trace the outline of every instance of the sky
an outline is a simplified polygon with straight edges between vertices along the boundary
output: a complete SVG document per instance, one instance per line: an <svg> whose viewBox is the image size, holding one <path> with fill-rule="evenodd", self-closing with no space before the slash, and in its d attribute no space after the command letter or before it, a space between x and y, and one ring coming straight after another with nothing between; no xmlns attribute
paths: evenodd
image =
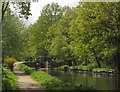
<svg viewBox="0 0 120 92"><path fill-rule="evenodd" d="M30 7L32 15L31 17L30 15L28 20L24 20L24 23L27 25L33 24L38 18L40 15L40 11L41 13L43 6L44 8L44 5L50 4L54 2L55 3L57 3L61 6L67 6L74 7L78 5L80 0L40 0L37 2L32 2L31 5L31 9Z"/></svg>

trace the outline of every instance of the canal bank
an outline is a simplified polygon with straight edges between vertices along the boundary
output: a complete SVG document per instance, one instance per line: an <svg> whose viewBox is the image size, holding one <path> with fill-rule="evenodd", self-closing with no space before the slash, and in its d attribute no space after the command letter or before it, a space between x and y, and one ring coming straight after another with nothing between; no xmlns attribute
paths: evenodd
<svg viewBox="0 0 120 92"><path fill-rule="evenodd" d="M51 70L47 71L50 75L54 76L64 81L67 81L72 83L76 85L77 86L84 86L90 88L92 88L96 90L120 90L120 84L119 86L120 80L120 78L117 76L110 75L104 74L100 75L102 74L96 74L92 72L86 73L80 73L76 71L67 71L53 70L49 71Z"/></svg>

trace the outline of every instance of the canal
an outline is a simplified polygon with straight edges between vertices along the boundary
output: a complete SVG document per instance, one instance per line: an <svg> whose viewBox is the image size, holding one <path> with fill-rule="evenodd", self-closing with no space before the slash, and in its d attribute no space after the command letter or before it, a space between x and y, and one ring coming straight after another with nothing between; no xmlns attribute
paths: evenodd
<svg viewBox="0 0 120 92"><path fill-rule="evenodd" d="M80 73L71 71L64 71L52 70L47 72L49 73L49 74L58 78L64 81L67 81L72 83L78 86L83 85L81 86L91 87L95 89L93 90L120 90L120 84L119 86L120 80L120 78L118 76L106 75L96 75L92 73L86 73L88 74L84 73Z"/></svg>

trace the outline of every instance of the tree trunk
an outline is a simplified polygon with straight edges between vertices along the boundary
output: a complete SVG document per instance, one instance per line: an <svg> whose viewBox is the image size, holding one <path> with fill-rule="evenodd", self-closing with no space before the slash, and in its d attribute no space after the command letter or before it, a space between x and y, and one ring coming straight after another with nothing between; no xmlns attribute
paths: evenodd
<svg viewBox="0 0 120 92"><path fill-rule="evenodd" d="M101 67L100 63L99 58L96 53L97 52L93 51L96 61L97 64L100 69Z"/></svg>
<svg viewBox="0 0 120 92"><path fill-rule="evenodd" d="M3 25L3 21L4 15L6 11L9 4L9 0L6 4L1 1L0 2L0 10L1 8L0 13L0 42L1 40L0 45L0 50L1 48L0 53L0 61L4 62L3 61L4 58L2 57L4 57L2 45L2 33Z"/></svg>
<svg viewBox="0 0 120 92"><path fill-rule="evenodd" d="M1 7L2 11L1 15L2 13L2 21L4 17L4 15L8 7L9 3L9 1L5 3L0 4L2 5L2 9Z"/></svg>
<svg viewBox="0 0 120 92"><path fill-rule="evenodd" d="M2 10L0 10L0 42L1 40L0 45L0 61L3 61L2 58L3 60L2 55ZM2 9L2 2L0 0L0 9Z"/></svg>
<svg viewBox="0 0 120 92"><path fill-rule="evenodd" d="M73 60L75 67L77 64L75 60L74 60Z"/></svg>
<svg viewBox="0 0 120 92"><path fill-rule="evenodd" d="M88 65L87 54L85 58L85 63L83 64Z"/></svg>
<svg viewBox="0 0 120 92"><path fill-rule="evenodd" d="M120 56L120 52L117 52L114 58L115 58L115 65L117 69L118 72L120 72L120 61L119 63Z"/></svg>

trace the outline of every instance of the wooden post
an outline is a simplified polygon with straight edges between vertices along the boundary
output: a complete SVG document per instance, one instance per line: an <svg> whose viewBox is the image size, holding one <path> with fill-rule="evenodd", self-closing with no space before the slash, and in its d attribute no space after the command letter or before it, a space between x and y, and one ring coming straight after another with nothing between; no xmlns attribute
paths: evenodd
<svg viewBox="0 0 120 92"><path fill-rule="evenodd" d="M47 60L46 62L46 70L48 70L48 64L49 64Z"/></svg>

